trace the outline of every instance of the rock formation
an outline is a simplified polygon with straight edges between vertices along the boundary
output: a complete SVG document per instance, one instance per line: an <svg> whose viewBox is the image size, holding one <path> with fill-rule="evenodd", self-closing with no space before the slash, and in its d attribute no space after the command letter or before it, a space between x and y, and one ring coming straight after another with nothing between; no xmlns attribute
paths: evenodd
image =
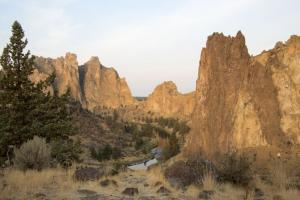
<svg viewBox="0 0 300 200"><path fill-rule="evenodd" d="M79 79L78 64L76 55L71 53L67 53L64 57L60 57L56 59L46 58L40 57L36 57L35 62L36 69L33 74L32 79L35 81L43 80L55 71L56 77L54 85L57 88L59 95L64 94L69 88L70 94L73 99L82 103L84 102L80 88Z"/></svg>
<svg viewBox="0 0 300 200"><path fill-rule="evenodd" d="M46 79L51 74L55 71L56 77L54 86L58 91L59 95L64 94L69 88L71 97L75 100L81 103L83 107L88 109L93 112L95 108L105 106L115 108L124 105L133 104L135 101L131 94L130 90L124 78L122 80L114 68L107 68L100 64L98 57L93 57L86 63L82 66L78 66L77 57L75 54L67 53L65 57L60 57L56 59L37 57L36 56L35 63L36 68L31 78L35 82ZM53 90L53 87L48 89Z"/></svg>
<svg viewBox="0 0 300 200"><path fill-rule="evenodd" d="M80 77L81 87L86 101L86 105L89 110L94 110L95 108L103 106L115 108L124 105L122 106L133 104L135 101L131 94L130 90L127 84L125 78L121 79L115 69L111 68L107 68L102 65L97 57L93 57L80 68Z"/></svg>
<svg viewBox="0 0 300 200"><path fill-rule="evenodd" d="M147 99L145 103L145 109L148 111L152 111L160 114L166 116L189 117L190 117L191 114L194 108L195 100L194 96L194 92L189 93L187 94L183 94L179 93L175 84L171 81L167 81L157 86Z"/></svg>
<svg viewBox="0 0 300 200"><path fill-rule="evenodd" d="M215 33L209 37L205 48L202 50L198 77L196 85L196 103L192 118L192 130L187 145L190 152L202 150L207 156L211 156L217 152L225 152L233 148L240 148L253 147L265 145L274 145L279 146L286 145L287 142L299 142L300 112L299 90L300 76L300 37L293 36L284 44L279 44L272 50L265 52L255 57L250 57L245 44L245 38L239 31L235 37L227 37L222 34Z"/></svg>

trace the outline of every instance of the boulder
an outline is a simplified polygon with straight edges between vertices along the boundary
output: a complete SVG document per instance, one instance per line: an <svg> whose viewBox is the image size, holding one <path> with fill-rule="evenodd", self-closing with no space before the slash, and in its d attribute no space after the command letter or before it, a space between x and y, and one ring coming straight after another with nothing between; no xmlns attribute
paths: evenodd
<svg viewBox="0 0 300 200"><path fill-rule="evenodd" d="M125 195L132 196L137 195L139 193L137 188L128 187L130 188L125 188L123 192L121 193Z"/></svg>

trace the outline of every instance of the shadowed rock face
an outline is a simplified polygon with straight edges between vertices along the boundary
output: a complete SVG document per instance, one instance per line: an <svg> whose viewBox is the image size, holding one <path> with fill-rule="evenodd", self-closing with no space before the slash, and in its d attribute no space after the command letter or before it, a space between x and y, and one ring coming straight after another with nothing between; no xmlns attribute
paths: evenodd
<svg viewBox="0 0 300 200"><path fill-rule="evenodd" d="M83 107L93 111L95 108L105 106L115 108L124 105L134 104L135 103L125 79L121 79L116 71L112 68L107 68L102 65L97 57L93 57L86 63L82 66L78 66L77 58L75 54L67 53L65 57L60 57L56 59L37 57L35 61L36 69L31 77L34 82L38 82L40 80L45 80L51 73L56 72L56 77L54 87L56 87L60 95L65 93L70 88L71 97L75 100L81 103ZM53 87L48 89L52 91Z"/></svg>
<svg viewBox="0 0 300 200"><path fill-rule="evenodd" d="M147 111L150 111L160 113L161 115L170 116L186 117L190 117L191 114L194 108L195 100L194 96L194 92L189 93L187 94L183 94L179 93L175 84L171 81L167 81L157 86L147 99L145 103L145 107Z"/></svg>
<svg viewBox="0 0 300 200"><path fill-rule="evenodd" d="M227 37L222 34L216 33L209 37L206 46L202 51L198 77L196 88L196 103L192 118L192 132L187 144L187 151L192 152L202 150L206 155L211 156L217 152L225 152L233 148L239 148L252 147L264 145L274 145L281 146L285 144L287 140L297 142L300 136L299 132L300 116L299 86L300 76L300 41L299 37L294 36L285 44L277 45L274 49L252 58L249 56L244 37L239 31L235 37Z"/></svg>

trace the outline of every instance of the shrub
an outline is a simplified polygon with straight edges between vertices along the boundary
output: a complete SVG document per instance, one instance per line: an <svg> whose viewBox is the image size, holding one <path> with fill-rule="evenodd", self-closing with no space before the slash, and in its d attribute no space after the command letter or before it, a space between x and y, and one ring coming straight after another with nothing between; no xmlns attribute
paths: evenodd
<svg viewBox="0 0 300 200"><path fill-rule="evenodd" d="M51 155L52 159L53 157L54 162L59 163L62 167L66 168L71 166L73 162L81 162L80 155L82 152L81 145L79 140L75 142L73 140L67 139L69 140L58 140L51 143L52 148Z"/></svg>
<svg viewBox="0 0 300 200"><path fill-rule="evenodd" d="M91 157L99 161L114 159L117 159L121 157L122 155L122 153L120 149L116 147L111 147L111 145L107 144L104 148L100 148L97 150L93 147L90 148Z"/></svg>
<svg viewBox="0 0 300 200"><path fill-rule="evenodd" d="M150 123L145 123L147 124L142 125L140 133L140 136L150 137L153 136L153 132L154 128Z"/></svg>
<svg viewBox="0 0 300 200"><path fill-rule="evenodd" d="M41 170L49 166L51 157L51 150L50 146L46 143L45 139L37 136L34 136L34 138L21 145L19 149L15 149L14 152L15 157L14 159L14 165L22 170L32 169Z"/></svg>
<svg viewBox="0 0 300 200"><path fill-rule="evenodd" d="M168 168L166 169L164 174L167 179L172 185L177 186L184 187L193 184L201 184L203 179L203 175L208 173L206 172L211 171L211 173L215 173L214 166L212 166L212 163L199 159L190 159L186 161L178 161L176 162Z"/></svg>
<svg viewBox="0 0 300 200"><path fill-rule="evenodd" d="M214 191L217 187L218 184L217 183L216 178L212 172L208 172L204 174L202 180L202 189L205 191Z"/></svg>
<svg viewBox="0 0 300 200"><path fill-rule="evenodd" d="M111 145L107 144L108 145L105 145L104 149L102 151L102 155L104 160L108 160L111 159L112 152L112 148Z"/></svg>
<svg viewBox="0 0 300 200"><path fill-rule="evenodd" d="M113 147L112 149L111 158L113 159L117 159L121 157L122 155L122 153L120 149L116 147Z"/></svg>
<svg viewBox="0 0 300 200"><path fill-rule="evenodd" d="M138 150L143 146L145 142L144 141L142 138L137 138L135 142L135 149Z"/></svg>
<svg viewBox="0 0 300 200"><path fill-rule="evenodd" d="M146 140L141 149L142 149L142 153L147 154L154 148L158 145L156 144L155 143L148 140Z"/></svg>
<svg viewBox="0 0 300 200"><path fill-rule="evenodd" d="M162 138L166 139L169 135L168 131L167 131L163 128L159 127L155 127L155 130L159 137Z"/></svg>
<svg viewBox="0 0 300 200"><path fill-rule="evenodd" d="M74 176L75 180L80 181L92 181L100 179L104 174L104 172L102 170L91 167L86 167L77 169L76 170L74 173Z"/></svg>
<svg viewBox="0 0 300 200"><path fill-rule="evenodd" d="M247 186L252 179L250 166L251 168L251 163L248 158L244 155L242 154L240 155L236 152L232 152L224 155L220 157L219 158L217 162L218 169L219 175L219 180L223 182L229 182L233 184L245 186Z"/></svg>
<svg viewBox="0 0 300 200"><path fill-rule="evenodd" d="M166 160L167 160L172 157L176 155L180 152L180 147L178 141L178 140L175 133L174 133L169 137L168 144L164 149L163 152L163 159Z"/></svg>
<svg viewBox="0 0 300 200"><path fill-rule="evenodd" d="M120 162L117 162L113 163L113 165L111 171L111 175L114 175L112 176L119 174L120 169L122 168L122 164Z"/></svg>

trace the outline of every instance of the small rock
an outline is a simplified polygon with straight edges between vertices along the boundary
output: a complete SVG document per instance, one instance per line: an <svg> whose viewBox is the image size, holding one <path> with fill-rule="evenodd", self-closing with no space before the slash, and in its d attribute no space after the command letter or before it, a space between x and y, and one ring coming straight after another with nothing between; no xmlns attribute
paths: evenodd
<svg viewBox="0 0 300 200"><path fill-rule="evenodd" d="M116 181L114 180L107 179L100 181L100 185L103 187L105 187L111 184L114 184L112 185L117 186L118 185Z"/></svg>
<svg viewBox="0 0 300 200"><path fill-rule="evenodd" d="M42 193L37 193L36 192L35 197L39 198L42 197L46 197L46 195Z"/></svg>
<svg viewBox="0 0 300 200"><path fill-rule="evenodd" d="M145 182L144 187L149 187L149 185L150 184L146 183Z"/></svg>
<svg viewBox="0 0 300 200"><path fill-rule="evenodd" d="M159 181L154 184L155 187L161 185L163 183Z"/></svg>
<svg viewBox="0 0 300 200"><path fill-rule="evenodd" d="M100 185L103 187L105 187L109 185L110 184L110 180L109 179L105 179L105 180L100 181Z"/></svg>
<svg viewBox="0 0 300 200"><path fill-rule="evenodd" d="M157 193L161 193L166 194L170 193L170 190L163 186L161 186L157 191Z"/></svg>
<svg viewBox="0 0 300 200"><path fill-rule="evenodd" d="M43 200L47 199L46 196L46 194L40 193L36 193L35 196L36 199L39 200Z"/></svg>
<svg viewBox="0 0 300 200"><path fill-rule="evenodd" d="M121 193L129 196L133 196L138 194L138 189L136 188L125 188L125 190Z"/></svg>
<svg viewBox="0 0 300 200"><path fill-rule="evenodd" d="M254 193L254 198L255 200L259 200L263 199L264 194L262 190L258 188L255 188Z"/></svg>
<svg viewBox="0 0 300 200"><path fill-rule="evenodd" d="M111 180L111 182L114 186L118 186L117 182L115 180Z"/></svg>
<svg viewBox="0 0 300 200"><path fill-rule="evenodd" d="M209 190L206 190L202 191L199 195L199 199L202 199L207 200L211 199L211 196L216 192Z"/></svg>

